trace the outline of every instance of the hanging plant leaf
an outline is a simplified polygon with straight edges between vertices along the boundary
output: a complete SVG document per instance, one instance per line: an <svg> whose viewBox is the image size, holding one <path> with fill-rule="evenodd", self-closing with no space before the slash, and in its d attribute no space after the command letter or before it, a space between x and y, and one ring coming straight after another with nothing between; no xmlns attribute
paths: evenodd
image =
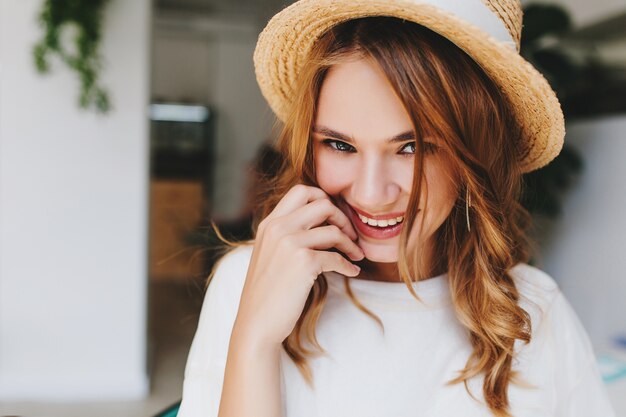
<svg viewBox="0 0 626 417"><path fill-rule="evenodd" d="M50 61L51 55L56 55L69 67L76 72L79 78L81 88L78 101L81 108L93 108L102 113L108 112L111 107L109 95L99 84L99 74L102 68L102 59L99 52L103 11L108 0L45 0L38 18L40 24L44 30L44 37L33 47L33 55L35 66L40 73L47 73L51 70ZM66 38L68 33L73 35L69 42Z"/></svg>

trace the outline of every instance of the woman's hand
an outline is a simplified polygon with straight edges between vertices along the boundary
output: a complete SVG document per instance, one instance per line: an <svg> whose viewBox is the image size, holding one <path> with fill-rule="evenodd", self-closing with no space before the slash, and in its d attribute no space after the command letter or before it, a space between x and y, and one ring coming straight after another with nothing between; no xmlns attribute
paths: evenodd
<svg viewBox="0 0 626 417"><path fill-rule="evenodd" d="M317 276L326 271L334 271L347 276L357 276L361 270L338 253L327 249L335 248L349 256L353 260L362 260L365 254L356 244L357 235L348 217L332 203L329 196L319 188L299 184L291 188L274 209L259 225L233 332L263 346L278 346L292 331L304 308L305 303Z"/></svg>

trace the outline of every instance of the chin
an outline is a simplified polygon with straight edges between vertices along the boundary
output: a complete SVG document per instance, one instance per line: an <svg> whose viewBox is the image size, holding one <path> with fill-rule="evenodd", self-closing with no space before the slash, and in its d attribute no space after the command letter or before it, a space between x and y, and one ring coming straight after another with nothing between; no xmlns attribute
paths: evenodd
<svg viewBox="0 0 626 417"><path fill-rule="evenodd" d="M393 246L388 244L376 244L369 242L359 241L359 245L363 251L366 259L370 261L375 262L390 263L398 261L398 250L397 246Z"/></svg>

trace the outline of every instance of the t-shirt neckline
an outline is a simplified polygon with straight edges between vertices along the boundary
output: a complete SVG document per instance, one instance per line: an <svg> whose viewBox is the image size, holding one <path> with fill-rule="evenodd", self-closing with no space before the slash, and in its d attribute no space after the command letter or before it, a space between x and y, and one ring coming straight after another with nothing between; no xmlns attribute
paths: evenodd
<svg viewBox="0 0 626 417"><path fill-rule="evenodd" d="M418 296L422 300L422 304L411 294L404 281L399 282L376 281L344 276L334 271L324 273L330 286L341 292L345 292L344 278L347 278L351 288L356 297L375 304L381 308L420 309L431 309L446 306L451 304L448 282L448 272L427 279L412 283L413 288Z"/></svg>

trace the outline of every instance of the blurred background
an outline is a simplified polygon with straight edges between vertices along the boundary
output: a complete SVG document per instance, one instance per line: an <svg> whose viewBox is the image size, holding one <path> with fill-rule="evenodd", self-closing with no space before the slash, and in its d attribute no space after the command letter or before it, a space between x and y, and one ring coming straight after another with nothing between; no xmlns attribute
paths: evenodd
<svg viewBox="0 0 626 417"><path fill-rule="evenodd" d="M200 311L206 276L216 255L209 219L217 221L231 237L248 237L254 182L260 172L271 174L277 158L269 145L273 117L257 87L251 58L258 34L268 19L288 2L273 0L90 0L0 0L0 416L154 416L180 400L185 362ZM593 341L604 380L620 417L626 417L626 255L626 163L626 5L623 0L560 0L540 4L526 1L521 53L540 69L556 90L566 115L566 148L552 164L525 177L529 188L523 200L535 218L534 234L540 248L532 262L553 276L575 309Z"/></svg>

